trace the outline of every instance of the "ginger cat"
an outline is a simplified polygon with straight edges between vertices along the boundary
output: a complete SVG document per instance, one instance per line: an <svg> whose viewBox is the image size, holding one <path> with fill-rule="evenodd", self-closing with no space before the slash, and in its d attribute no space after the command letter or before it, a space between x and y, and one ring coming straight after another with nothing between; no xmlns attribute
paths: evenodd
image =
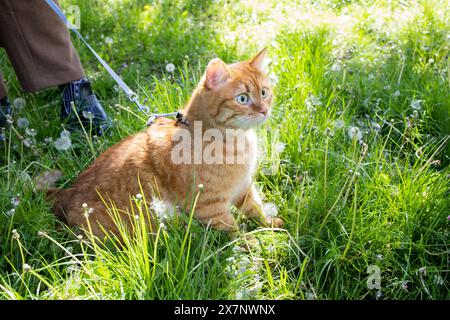
<svg viewBox="0 0 450 320"><path fill-rule="evenodd" d="M270 113L273 96L270 83L263 70L263 63L266 53L265 49L250 60L227 65L218 58L211 60L204 74L186 107L179 113L183 115L182 121L159 118L145 130L133 135L111 147L97 158L78 178L74 185L67 189L52 189L47 192L47 197L53 201L53 210L57 216L66 221L69 225L86 227L86 221L84 203L91 209L89 219L93 233L98 236L104 236L99 224L106 230L115 233L117 229L101 199L99 194L109 203L110 198L124 218L130 216L127 212L132 204L130 197L142 192L139 183L148 202L156 196L166 202L188 213L193 199L201 189L195 210L194 217L205 225L210 224L215 229L227 231L236 231L238 227L230 210L231 204L241 209L247 217L258 219L261 224L278 227L282 225L282 219L265 217L262 211L262 202L252 181L256 166L256 136L253 129L266 121ZM195 140L195 137L206 135L214 136L214 141L219 142L222 133L224 140L229 130L239 133L237 138L245 142L245 146L240 148L235 140L225 142L215 150L216 156L223 150L224 155L243 156L244 161L235 161L231 163L224 161L207 161L195 155L196 148L208 153L212 139ZM183 140L191 148L180 153L180 136L186 138L187 133L189 138ZM175 158L180 155L189 161L180 162Z"/></svg>

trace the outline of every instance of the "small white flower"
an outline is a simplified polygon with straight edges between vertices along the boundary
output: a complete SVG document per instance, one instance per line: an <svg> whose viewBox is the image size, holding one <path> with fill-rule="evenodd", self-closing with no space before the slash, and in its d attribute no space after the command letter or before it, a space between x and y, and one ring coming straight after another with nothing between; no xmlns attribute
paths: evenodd
<svg viewBox="0 0 450 320"><path fill-rule="evenodd" d="M20 198L18 194L17 196L16 196L11 199L11 203L13 206L14 207L18 207L20 203Z"/></svg>
<svg viewBox="0 0 450 320"><path fill-rule="evenodd" d="M422 100L417 100L415 99L411 101L411 108L415 110L420 110L422 109L421 104Z"/></svg>
<svg viewBox="0 0 450 320"><path fill-rule="evenodd" d="M112 45L114 41L111 37L106 37L105 40L104 40L107 45Z"/></svg>
<svg viewBox="0 0 450 320"><path fill-rule="evenodd" d="M37 130L36 130L32 128L26 128L25 131L26 134L33 137L37 134Z"/></svg>
<svg viewBox="0 0 450 320"><path fill-rule="evenodd" d="M143 199L143 198L142 194L139 193L135 195L136 200L138 200L139 201Z"/></svg>
<svg viewBox="0 0 450 320"><path fill-rule="evenodd" d="M204 191L204 185L202 184L200 184L197 186L199 190Z"/></svg>
<svg viewBox="0 0 450 320"><path fill-rule="evenodd" d="M344 127L345 125L345 124L344 120L340 119L339 119L335 121L334 124L337 129L340 129Z"/></svg>
<svg viewBox="0 0 450 320"><path fill-rule="evenodd" d="M20 239L20 235L15 228L14 230L13 228L12 233L12 238L15 239Z"/></svg>
<svg viewBox="0 0 450 320"><path fill-rule="evenodd" d="M273 203L265 203L263 206L263 212L265 213L266 217L276 217L278 214L278 207Z"/></svg>
<svg viewBox="0 0 450 320"><path fill-rule="evenodd" d="M155 199L152 199L151 206L152 209L160 219L166 214L168 210L167 206L163 200L157 198L153 198Z"/></svg>
<svg viewBox="0 0 450 320"><path fill-rule="evenodd" d="M13 105L16 109L20 110L24 108L26 104L26 102L24 98L20 97L13 99Z"/></svg>
<svg viewBox="0 0 450 320"><path fill-rule="evenodd" d="M400 91L396 90L398 91L396 91L393 93L394 97L399 97L400 95Z"/></svg>
<svg viewBox="0 0 450 320"><path fill-rule="evenodd" d="M159 226L161 229L166 229L166 225L164 223L160 223Z"/></svg>
<svg viewBox="0 0 450 320"><path fill-rule="evenodd" d="M61 151L65 151L71 148L71 144L72 145L70 137L66 136L63 136L59 138L54 142L54 146L57 150Z"/></svg>
<svg viewBox="0 0 450 320"><path fill-rule="evenodd" d="M27 128L29 126L29 122L27 118L21 117L23 118L18 118L17 121L17 126L20 128Z"/></svg>
<svg viewBox="0 0 450 320"><path fill-rule="evenodd" d="M278 142L275 146L275 151L278 153L282 153L284 151L286 144L282 142Z"/></svg>
<svg viewBox="0 0 450 320"><path fill-rule="evenodd" d="M25 263L23 266L23 270L24 272L28 272L32 270L32 267L29 265Z"/></svg>
<svg viewBox="0 0 450 320"><path fill-rule="evenodd" d="M29 138L26 138L22 140L23 143L25 147L29 147L28 148L32 146L33 145L33 141Z"/></svg>
<svg viewBox="0 0 450 320"><path fill-rule="evenodd" d="M175 68L175 65L172 63L170 63L166 65L166 71L170 73L174 72Z"/></svg>
<svg viewBox="0 0 450 320"><path fill-rule="evenodd" d="M361 130L357 127L349 127L348 132L348 134L351 140L355 139L359 141L362 140L362 134Z"/></svg>
<svg viewBox="0 0 450 320"><path fill-rule="evenodd" d="M11 209L6 212L6 216L9 216L10 217L14 215L15 214L15 210L17 209L13 208Z"/></svg>
<svg viewBox="0 0 450 320"><path fill-rule="evenodd" d="M377 254L376 257L377 260L383 260L383 255L379 254Z"/></svg>
<svg viewBox="0 0 450 320"><path fill-rule="evenodd" d="M93 116L92 112L84 110L82 112L82 116L87 119L90 120L94 119L93 118Z"/></svg>
<svg viewBox="0 0 450 320"><path fill-rule="evenodd" d="M38 231L37 235L39 236L37 237L43 237L47 234L43 231Z"/></svg>
<svg viewBox="0 0 450 320"><path fill-rule="evenodd" d="M70 137L70 131L66 130L64 130L60 132L60 137Z"/></svg>
<svg viewBox="0 0 450 320"><path fill-rule="evenodd" d="M375 78L374 74L370 73L372 74L369 74L368 78L369 80L373 80Z"/></svg>

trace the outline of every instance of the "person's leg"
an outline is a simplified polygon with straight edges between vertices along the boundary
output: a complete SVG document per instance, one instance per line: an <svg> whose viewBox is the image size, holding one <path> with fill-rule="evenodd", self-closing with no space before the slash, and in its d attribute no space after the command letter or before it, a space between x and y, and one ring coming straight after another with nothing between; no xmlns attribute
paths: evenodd
<svg viewBox="0 0 450 320"><path fill-rule="evenodd" d="M8 115L12 115L12 108L7 96L7 89L4 83L1 72L0 73L0 130L8 125L7 124L7 117ZM4 137L2 132L0 132L0 141L4 140Z"/></svg>
<svg viewBox="0 0 450 320"><path fill-rule="evenodd" d="M3 80L1 72L0 73L0 100L6 97L7 95L7 89Z"/></svg>
<svg viewBox="0 0 450 320"><path fill-rule="evenodd" d="M90 82L86 78L77 53L70 40L70 36L67 28L57 15L44 1L28 0L29 1L0 0L0 42L5 49L25 92L34 92L48 87L59 86L62 91L62 100L61 119L68 119L69 125L76 126L78 121L71 107L71 102L73 102L80 116L87 113L92 115L88 120L93 122L96 134L102 134L110 122L92 90Z"/></svg>
<svg viewBox="0 0 450 320"><path fill-rule="evenodd" d="M44 1L28 1L0 0L0 36L4 47L25 92L34 92L49 87L65 84L85 77L79 58L70 40L70 36L65 25Z"/></svg>

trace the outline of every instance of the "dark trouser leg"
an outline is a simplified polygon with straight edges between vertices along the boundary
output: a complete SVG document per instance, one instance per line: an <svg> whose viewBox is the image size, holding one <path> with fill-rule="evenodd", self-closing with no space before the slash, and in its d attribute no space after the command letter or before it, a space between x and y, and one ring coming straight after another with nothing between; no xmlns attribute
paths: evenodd
<svg viewBox="0 0 450 320"><path fill-rule="evenodd" d="M0 100L7 96L7 89L3 80L1 72L0 73Z"/></svg>
<svg viewBox="0 0 450 320"><path fill-rule="evenodd" d="M69 32L65 25L43 0L0 0L0 46L5 48L25 92L33 92L45 88L75 81L85 76L78 56L70 40Z"/></svg>

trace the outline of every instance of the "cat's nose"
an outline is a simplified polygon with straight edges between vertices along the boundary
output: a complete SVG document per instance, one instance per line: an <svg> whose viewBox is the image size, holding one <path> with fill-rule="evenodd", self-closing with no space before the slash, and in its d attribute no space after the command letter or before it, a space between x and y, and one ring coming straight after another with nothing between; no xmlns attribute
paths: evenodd
<svg viewBox="0 0 450 320"><path fill-rule="evenodd" d="M266 116L268 112L268 108L259 108L257 111L265 116Z"/></svg>

